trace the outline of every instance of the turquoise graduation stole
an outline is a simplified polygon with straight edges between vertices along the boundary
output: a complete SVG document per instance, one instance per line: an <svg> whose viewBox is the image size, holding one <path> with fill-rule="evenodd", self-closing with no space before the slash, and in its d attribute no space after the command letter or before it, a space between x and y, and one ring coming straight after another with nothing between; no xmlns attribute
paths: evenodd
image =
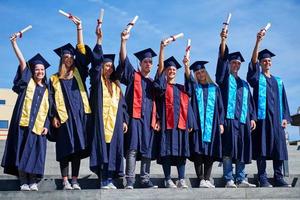
<svg viewBox="0 0 300 200"><path fill-rule="evenodd" d="M235 119L235 110L236 100L237 84L235 79L233 75L230 74L229 77L229 83L228 100L226 118L229 119ZM242 108L240 118L240 122L244 124L246 123L247 114L248 108L248 94L249 90L248 85L245 81L242 80L243 84L243 91L242 104Z"/></svg>
<svg viewBox="0 0 300 200"><path fill-rule="evenodd" d="M258 98L258 119L265 119L266 115L266 100L267 88L266 77L261 73L259 77L259 81ZM283 116L282 100L283 84L282 80L278 77L276 77L274 76L277 82L279 94L279 100L280 118L280 123L282 120Z"/></svg>
<svg viewBox="0 0 300 200"><path fill-rule="evenodd" d="M204 107L203 90L201 84L197 84L196 91L196 95L198 104L201 128L202 132L202 141L205 142L211 142L211 138L213 122L214 113L215 105L215 96L216 86L213 84L209 84L208 87L208 95L206 109L204 112ZM205 114L206 112L206 116Z"/></svg>

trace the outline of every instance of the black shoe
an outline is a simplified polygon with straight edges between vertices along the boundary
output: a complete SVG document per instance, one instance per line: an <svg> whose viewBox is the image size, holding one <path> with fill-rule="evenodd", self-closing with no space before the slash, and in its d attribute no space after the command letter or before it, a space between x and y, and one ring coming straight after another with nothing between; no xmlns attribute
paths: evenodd
<svg viewBox="0 0 300 200"><path fill-rule="evenodd" d="M263 181L259 181L259 186L262 187L268 187L266 188L274 187L267 181L269 180L265 180Z"/></svg>
<svg viewBox="0 0 300 200"><path fill-rule="evenodd" d="M283 178L279 179L274 179L275 187L291 187L291 185L286 182Z"/></svg>
<svg viewBox="0 0 300 200"><path fill-rule="evenodd" d="M158 188L158 186L157 185L153 185L153 184L150 180L148 181L142 181L141 184L141 188Z"/></svg>

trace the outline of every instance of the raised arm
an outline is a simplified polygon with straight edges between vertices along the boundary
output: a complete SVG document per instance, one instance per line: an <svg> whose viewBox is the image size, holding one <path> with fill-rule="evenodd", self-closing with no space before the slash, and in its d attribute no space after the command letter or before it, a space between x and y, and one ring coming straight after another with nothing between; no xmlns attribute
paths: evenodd
<svg viewBox="0 0 300 200"><path fill-rule="evenodd" d="M253 65L254 64L258 61L258 52L260 43L265 35L265 31L263 30L261 30L257 35L257 36L254 49L253 50L252 57L251 61Z"/></svg>
<svg viewBox="0 0 300 200"><path fill-rule="evenodd" d="M17 41L17 33L14 33L10 38L13 49L18 59L19 63L19 66L22 73L26 67L26 62L22 53L18 46Z"/></svg>
<svg viewBox="0 0 300 200"><path fill-rule="evenodd" d="M166 39L165 39L161 41L160 45L159 60L159 65L157 70L157 74L159 77L162 73L164 69L164 49L169 43L170 45L170 41Z"/></svg>
<svg viewBox="0 0 300 200"><path fill-rule="evenodd" d="M226 48L226 41L228 34L228 29L224 30L226 29L222 29L221 33L220 34L221 39L220 50L220 56L223 60L224 58L224 56Z"/></svg>
<svg viewBox="0 0 300 200"><path fill-rule="evenodd" d="M125 30L121 33L121 40L120 53L120 57L121 65L123 65L124 67L126 56L127 58L127 49L126 47L127 41L129 38L130 34Z"/></svg>
<svg viewBox="0 0 300 200"><path fill-rule="evenodd" d="M221 34L220 32L221 41L219 49L219 53L218 58L216 72L216 82L220 85L221 85L225 83L230 72L229 73L228 52L229 52L228 48L226 44L226 39L228 35L228 31L226 29L226 32L223 28Z"/></svg>

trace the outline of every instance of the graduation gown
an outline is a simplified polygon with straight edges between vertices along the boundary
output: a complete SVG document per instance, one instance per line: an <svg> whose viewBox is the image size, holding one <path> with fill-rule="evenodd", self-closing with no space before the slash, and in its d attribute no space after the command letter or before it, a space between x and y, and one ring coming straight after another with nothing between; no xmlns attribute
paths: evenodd
<svg viewBox="0 0 300 200"><path fill-rule="evenodd" d="M151 127L152 117L152 112L155 99L155 96L153 84L153 80L152 79L141 76L141 93L142 95L140 104L141 108L140 114L140 118L135 118L133 112L135 100L134 99L134 91L136 88L134 79L135 73L139 73L134 69L129 60L127 56L124 63L125 64L119 64L116 70L122 84L126 85L125 99L127 107L127 112L129 117L128 128L128 132L124 136L124 143L125 153L129 150L136 150L138 154L137 155L137 161L142 157L146 158L155 159L156 157L156 147L155 149L156 141L156 137L153 128Z"/></svg>
<svg viewBox="0 0 300 200"><path fill-rule="evenodd" d="M224 124L224 110L221 93L219 88L217 85L213 85L216 87L215 94L215 99L213 119L212 125L211 140L210 142L203 141L202 136L203 131L201 129L201 122L199 114L199 109L196 91L198 83L197 82L191 74L189 79L185 77L185 88L187 92L191 98L191 105L194 112L195 120L199 129L190 133L190 151L191 155L190 160L194 160L195 155L204 155L209 156L217 160L222 160L222 143L220 130L219 125ZM204 112L203 110L205 116L206 110L208 99L208 84L202 86L203 92Z"/></svg>
<svg viewBox="0 0 300 200"><path fill-rule="evenodd" d="M247 103L248 107L246 115L246 123L241 123L240 120L242 111L243 97L243 80L239 77L234 77L237 84L236 99L235 108L234 119L228 119L226 114L228 107L229 85L230 68L230 64L228 58L228 47L226 46L225 54L223 60L221 57L219 52L216 74L216 81L220 88L222 96L225 113L224 133L222 134L222 138L223 156L228 156L232 158L234 162L238 160L245 163L251 163L252 157L252 148L251 129L250 120L256 120L255 108L252 96L248 88L248 96Z"/></svg>
<svg viewBox="0 0 300 200"><path fill-rule="evenodd" d="M59 79L67 112L68 116L68 120L64 123L58 128L51 127L51 140L56 142L56 160L60 161L64 159L71 159L72 156L76 156L78 158L84 158L88 156L87 130L89 114L85 114L84 107L78 84L74 76L73 78L65 80L63 79ZM84 86L85 92L86 90L85 82L88 75L88 67L90 60L91 51L89 47L85 46L86 51L86 55L81 54L77 49L75 53L76 55L74 62L75 67L77 68L80 74ZM50 111L51 118L58 117L54 95L55 95L55 91L52 83L50 79L50 94L52 105Z"/></svg>
<svg viewBox="0 0 300 200"><path fill-rule="evenodd" d="M103 87L107 87L102 84L101 75L103 59L103 53L101 45L96 45L93 51L92 66L89 73L90 75L91 86L90 91L90 103L92 111L90 129L91 138L90 143L91 148L90 159L90 168L92 172L98 173L100 169L103 169L103 164L108 164L108 170L113 171L118 175L123 175L124 168L123 159L124 154L123 149L124 142L123 139L123 122L127 123L127 119L126 106L123 96L121 96L118 105L118 109L114 126L113 135L110 144L109 153L107 150L105 139L104 131L103 112Z"/></svg>
<svg viewBox="0 0 300 200"><path fill-rule="evenodd" d="M266 159L277 160L288 160L288 156L286 142L285 133L284 129L281 125L282 123L280 115L280 110L279 93L278 84L276 79L273 75L269 78L264 75L266 82L266 114L265 119L257 119L257 126L255 131L252 135L253 147L253 158L256 159L260 157L265 157ZM262 75L260 70L260 66L258 62L254 64L250 61L247 75L247 79L253 89L253 93L254 99L257 109L258 107L259 85L259 76ZM282 119L285 119L289 122L291 122L290 113L285 90L283 85L282 94Z"/></svg>
<svg viewBox="0 0 300 200"><path fill-rule="evenodd" d="M28 173L35 174L42 178L44 173L45 159L46 153L47 141L46 136L40 135L35 134L32 130L41 104L44 93L48 87L45 84L43 87L36 85L32 102L28 127L23 127L19 126L22 113L22 110L27 88L29 82L32 77L32 73L28 65L22 73L19 67L14 80L13 91L17 93L18 97L14 108L8 133L5 148L1 165L4 169L4 173L13 175L18 176L18 170ZM50 122L48 116L45 122L44 127L49 129Z"/></svg>
<svg viewBox="0 0 300 200"><path fill-rule="evenodd" d="M166 92L168 84L164 72L159 76L155 79L154 85L157 92L160 96L158 105L157 107L160 113L161 121L161 130L159 134L159 140L158 148L159 150L157 163L163 164L164 158L171 158L171 165L177 166L176 165L183 161L185 162L185 158L190 157L189 134L188 129L192 128L196 131L198 129L195 121L194 114L188 98L187 101L187 115L184 129L178 127L181 120L180 119L181 114L183 114L179 112L182 111L180 107L181 93L185 93L183 85L177 84L172 84L173 92L173 111L171 118L174 121L169 121L167 118L171 116L166 116L167 113L166 108ZM174 128L168 129L167 120L173 124L174 124Z"/></svg>

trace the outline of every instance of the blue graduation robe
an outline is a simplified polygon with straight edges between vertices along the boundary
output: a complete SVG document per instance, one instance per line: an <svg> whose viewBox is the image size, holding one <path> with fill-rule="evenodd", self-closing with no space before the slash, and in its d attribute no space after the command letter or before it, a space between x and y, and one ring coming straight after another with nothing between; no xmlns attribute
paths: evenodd
<svg viewBox="0 0 300 200"><path fill-rule="evenodd" d="M236 83L237 83L236 100L235 108L234 119L229 119L226 117L228 102L229 87L230 65L228 58L228 48L226 45L226 49L224 54L224 58L222 59L219 52L216 74L216 80L221 90L225 114L224 133L222 134L222 138L223 156L228 156L232 158L234 162L238 160L245 163L251 163L252 157L252 145L250 120L256 120L255 108L252 96L249 89L248 92L248 96L247 103L248 107L245 124L240 122L241 113L242 109L243 89L243 80L239 77L235 77Z"/></svg>
<svg viewBox="0 0 300 200"><path fill-rule="evenodd" d="M74 76L73 78L67 80L59 79L63 94L65 104L68 115L68 120L64 123L58 128L51 127L51 139L56 142L56 160L59 161L65 159L70 159L73 155L79 158L83 158L87 157L89 153L88 148L87 137L87 132L88 120L89 114L85 114L82 99L80 92L79 87ZM86 51L86 55L81 54L77 49L76 52L76 57L74 61L74 64L77 68L79 72L84 86L86 91L85 81L88 75L88 66L90 62L91 51L89 47L85 46ZM58 116L54 96L55 92L52 84L50 80L50 94L52 105L50 111L51 118Z"/></svg>
<svg viewBox="0 0 300 200"><path fill-rule="evenodd" d="M91 171L97 173L103 168L103 164L108 164L108 170L116 173L114 174L121 176L123 175L124 167L123 159L124 153L123 145L124 141L123 136L123 122L127 123L127 119L126 106L123 96L121 97L118 105L118 109L115 123L114 127L113 136L110 144L109 153L107 150L104 133L103 112L103 87L101 79L101 75L103 59L103 53L101 45L96 45L93 51L92 66L89 73L90 75L91 86L90 91L90 103L92 111L90 127L90 131L91 137L89 141L91 150L90 157L90 167Z"/></svg>
<svg viewBox="0 0 300 200"><path fill-rule="evenodd" d="M135 73L139 73L133 68L127 56L123 64L120 62L116 70L116 72L120 78L120 82L126 86L125 99L127 107L127 112L129 117L128 124L128 132L124 136L124 143L125 153L129 150L137 150L138 153L137 158L138 161L141 157L153 159L157 158L156 157L156 148L153 147L156 145L156 137L153 128L151 127L152 117L152 111L155 98L153 83L152 79L141 76L142 101L141 104L141 118L133 118L133 108L134 98L133 100L134 92L134 79Z"/></svg>
<svg viewBox="0 0 300 200"><path fill-rule="evenodd" d="M22 73L19 68L14 79L13 91L17 93L18 97L14 108L8 133L5 148L1 165L4 169L4 173L13 175L18 176L18 170L28 173L35 174L42 178L44 173L45 159L46 153L47 141L46 136L36 134L32 132L32 128L33 128L44 93L46 91L47 85L41 86L37 85L33 96L31 109L29 123L29 127L22 127L19 125L22 113L22 110L26 92L27 87L29 82L32 77L32 73L28 65ZM49 129L50 122L48 116L45 122L44 127Z"/></svg>
<svg viewBox="0 0 300 200"><path fill-rule="evenodd" d="M195 121L194 115L189 99L188 102L188 106L186 124L186 128L182 129L178 128L180 112L180 110L181 92L185 93L183 85L177 84L173 84L173 105L174 117L173 115L174 123L173 121L174 127L171 129L167 129L166 103L166 95L167 81L165 77L165 71L159 76L157 76L154 85L157 92L160 96L158 104L158 109L160 114L161 120L161 130L159 134L158 132L159 137L158 142L159 140L158 148L159 150L157 163L163 164L165 158L171 158L171 165L175 166L184 160L190 156L189 135L188 129L193 128L194 131L198 129L197 125Z"/></svg>
<svg viewBox="0 0 300 200"><path fill-rule="evenodd" d="M222 160L222 143L220 130L219 125L224 124L224 110L221 93L219 87L215 85L216 89L215 94L215 99L213 119L211 138L211 142L206 142L202 140L201 120L199 114L199 108L196 93L197 84L201 84L196 81L191 74L189 79L185 77L185 88L187 92L191 97L191 104L194 112L195 120L199 129L190 133L190 146L191 156L190 158L193 162L193 157L196 155L204 155L212 157L215 160ZM203 91L204 111L201 111L206 115L206 110L208 98L208 84L202 85Z"/></svg>
<svg viewBox="0 0 300 200"><path fill-rule="evenodd" d="M284 129L281 125L282 121L280 120L279 93L277 81L273 75L270 79L264 75L266 82L266 115L265 119L258 119L257 124L256 131L252 134L253 148L253 158L256 159L260 157L265 157L266 159L277 160L288 160L288 156ZM247 79L253 89L253 93L255 104L258 109L259 77L261 73L259 63L255 63L250 62L248 71L247 75ZM283 115L282 119L285 119L289 122L291 122L290 113L285 90L283 85L282 98L282 113Z"/></svg>

